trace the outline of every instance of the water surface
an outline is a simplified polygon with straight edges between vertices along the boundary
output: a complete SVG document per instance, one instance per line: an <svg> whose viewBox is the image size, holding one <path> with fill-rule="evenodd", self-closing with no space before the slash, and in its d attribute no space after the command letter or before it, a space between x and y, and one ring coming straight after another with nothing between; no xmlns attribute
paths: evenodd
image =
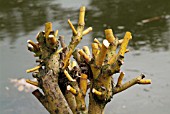
<svg viewBox="0 0 170 114"><path fill-rule="evenodd" d="M170 0L159 1L161 0L109 0L105 1L91 0L83 1L71 0L73 1L65 0L31 0L27 1L23 0L0 0L0 113L5 114L48 114L48 113L33 95L29 91L28 93L22 92L18 92L17 88L10 83L10 78L31 78L31 74L26 74L25 70L36 65L34 61L35 61L33 54L26 50L26 41L30 39L36 42L35 37L38 32L44 29L44 23L48 21L53 22L53 28L59 30L59 34L65 36L67 43L69 42L71 35L71 31L67 23L67 19L70 19L73 23L77 23L78 10L81 5L85 5L87 9L86 16L86 27L91 26L93 27L93 32L83 38L82 44L78 45L81 47L84 45L90 45L94 38L99 38L101 41L104 37L103 31L107 28L112 28L117 37L122 38L127 30L128 31L132 32L133 39L130 43L129 49L131 50L125 57L125 63L122 68L126 75L124 82L144 72L148 78L152 79L152 85L140 86L137 85L119 94L115 95L110 103L106 106L106 114L153 114L151 113L158 114L162 113L165 114L170 114L169 104L170 106L170 85L169 81L170 79L169 75L170 61L169 57L170 55L170 48L169 50L170 42L170 18L168 18L170 14ZM142 20L148 19L155 17L162 17L160 19L146 23L142 23ZM115 78L117 78L116 74Z"/></svg>

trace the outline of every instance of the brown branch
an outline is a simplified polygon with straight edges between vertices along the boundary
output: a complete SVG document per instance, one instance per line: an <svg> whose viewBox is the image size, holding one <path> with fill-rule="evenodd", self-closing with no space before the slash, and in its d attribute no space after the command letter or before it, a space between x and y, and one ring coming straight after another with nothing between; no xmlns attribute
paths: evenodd
<svg viewBox="0 0 170 114"><path fill-rule="evenodd" d="M31 40L27 40L27 43L31 45L33 46L31 47L33 47L35 52L40 50L37 44L35 43Z"/></svg>
<svg viewBox="0 0 170 114"><path fill-rule="evenodd" d="M142 75L135 78L125 83L113 88L113 94L116 94L125 90L136 84L151 84L151 80L149 79L142 79L145 78L145 77L142 73Z"/></svg>
<svg viewBox="0 0 170 114"><path fill-rule="evenodd" d="M79 50L77 49L73 52L73 56L75 60L79 63L81 62L81 58L79 52L78 54Z"/></svg>
<svg viewBox="0 0 170 114"><path fill-rule="evenodd" d="M44 95L37 89L31 93L41 102L41 103L47 110L51 110L49 106L48 102Z"/></svg>
<svg viewBox="0 0 170 114"><path fill-rule="evenodd" d="M62 48L65 48L66 46L66 44L64 42L64 36L59 36L59 40Z"/></svg>

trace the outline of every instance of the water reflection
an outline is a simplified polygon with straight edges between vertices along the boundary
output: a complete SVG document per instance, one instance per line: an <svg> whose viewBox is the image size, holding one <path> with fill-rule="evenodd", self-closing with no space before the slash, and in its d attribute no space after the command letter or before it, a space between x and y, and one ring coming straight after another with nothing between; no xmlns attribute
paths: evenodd
<svg viewBox="0 0 170 114"><path fill-rule="evenodd" d="M169 49L169 45L167 39L170 40L163 34L169 31L170 26L168 20L162 19L149 23L145 24L141 26L137 24L140 21L147 18L151 18L157 16L170 15L170 8L168 5L170 2L169 0L164 0L164 2L157 0L130 0L126 1L122 0L109 0L105 1L91 0L89 6L87 6L86 25L89 26L93 26L94 30L92 36L93 37L104 37L103 31L107 28L112 28L117 35L117 36L121 38L127 30L133 33L133 39L130 45L135 49L139 49L145 46L149 49L156 51L160 49L167 50ZM0 31L0 41L7 37L11 38L11 42L15 42L18 36L25 35L34 30L38 27L42 26L46 21L56 21L60 23L62 27L68 29L68 26L66 21L69 17L73 22L77 20L77 9L69 8L70 7L65 8L53 0L46 1L36 0L37 1L31 0L27 1L19 0L0 0Z"/></svg>
<svg viewBox="0 0 170 114"><path fill-rule="evenodd" d="M47 15L47 10L45 6L49 4L44 1L41 2L40 0L35 1L33 0L26 1L20 0L1 0L0 9L0 16L1 20L0 22L1 28L1 32L0 36L1 40L6 37L12 37L11 42L14 42L20 33L21 34L25 34L33 30L37 27L41 25L46 21ZM3 35L2 33L3 30Z"/></svg>
<svg viewBox="0 0 170 114"><path fill-rule="evenodd" d="M90 4L90 8L87 14L87 18L88 18L87 24L90 25L92 24L94 28L94 32L93 37L104 37L103 34L103 30L106 28L113 28L118 37L123 37L125 31L131 31L133 34L133 39L131 43L131 46L135 49L140 49L141 47L148 46L147 48L154 50L154 51L160 49L168 50L169 46L168 42L169 40L168 36L164 36L165 32L169 31L170 26L168 24L168 20L162 19L147 24L142 26L137 25L137 21L138 22L146 18L151 18L156 16L169 15L170 13L170 6L169 8L170 1L168 0L164 0L164 2L157 0L127 0L129 1L121 0L109 0L100 2L97 0L92 0Z"/></svg>

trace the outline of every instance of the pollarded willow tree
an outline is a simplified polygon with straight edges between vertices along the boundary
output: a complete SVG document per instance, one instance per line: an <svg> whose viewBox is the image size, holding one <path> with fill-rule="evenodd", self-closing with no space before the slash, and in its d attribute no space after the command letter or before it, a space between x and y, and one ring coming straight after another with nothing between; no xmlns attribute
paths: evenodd
<svg viewBox="0 0 170 114"><path fill-rule="evenodd" d="M91 43L92 55L90 52L88 47L84 45L83 49L76 49L76 47L80 42L83 36L87 34L92 30L92 26L84 30L85 22L84 23L85 11L85 7L81 7L79 15L78 26L76 30L70 20L67 21L72 31L72 36L71 41L68 46L64 42L64 36L57 36L59 30L53 31L52 27L52 23L48 22L45 25L45 31L39 32L36 38L38 42L36 43L28 39L28 50L34 52L34 56L39 58L35 61L39 64L35 67L26 71L28 73L32 72L33 77L37 79L37 83L30 80L25 80L29 83L39 87L43 92L42 94L38 89L32 92L33 94L51 114L103 114L106 104L111 101L111 98L116 94L136 84L150 84L152 80L144 79L146 77L142 74L131 80L123 84L121 84L125 73L120 72L120 68L124 61L124 56L126 52L128 52L127 46L129 41L132 37L130 32L126 32L124 38L119 40L117 37L115 37L111 29L105 29L105 38L101 44L96 38L92 44ZM114 74L121 73L116 84L114 84ZM86 107L85 98L89 89L89 103ZM76 60L71 62L71 55ZM116 53L117 48L120 50ZM59 50L59 44L61 45Z"/></svg>

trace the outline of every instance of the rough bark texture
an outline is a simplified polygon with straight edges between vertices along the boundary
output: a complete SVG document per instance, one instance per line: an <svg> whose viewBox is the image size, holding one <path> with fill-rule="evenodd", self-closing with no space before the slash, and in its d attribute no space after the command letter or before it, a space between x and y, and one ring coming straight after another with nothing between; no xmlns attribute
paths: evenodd
<svg viewBox="0 0 170 114"><path fill-rule="evenodd" d="M130 32L126 32L124 38L120 40L113 34L112 29L105 29L105 38L101 44L96 38L92 44L92 54L87 46L84 46L83 49L76 49L76 47L80 42L83 36L87 34L92 31L92 27L90 27L85 30L84 29L85 24L84 20L85 14L85 7L81 7L79 15L78 26L76 30L73 25L69 19L68 22L73 34L71 41L68 46L64 42L64 36L57 36L59 30L53 31L52 27L52 23L48 22L45 25L45 32L41 32L37 35L37 39L38 43L35 43L29 39L28 44L28 50L35 53L35 57L40 57L35 61L39 64L35 67L27 70L28 73L33 72L33 77L37 79L37 82L33 82L27 79L27 82L36 86L37 86L44 92L42 93L38 90L34 90L33 94L44 106L48 110L50 114L104 114L104 109L107 103L110 102L113 95L122 91L136 84L150 84L152 80L144 79L145 77L143 74L123 84L122 85L122 81L124 76L124 72L121 72L116 85L114 85L114 74L120 72L120 68L124 62L125 53L128 52L127 46L132 37ZM90 105L86 106L85 98L88 89L90 89L89 98L89 104ZM76 61L71 61L70 59L72 55ZM61 45L61 49L58 49L59 45L58 39ZM117 54L116 50L119 49Z"/></svg>

